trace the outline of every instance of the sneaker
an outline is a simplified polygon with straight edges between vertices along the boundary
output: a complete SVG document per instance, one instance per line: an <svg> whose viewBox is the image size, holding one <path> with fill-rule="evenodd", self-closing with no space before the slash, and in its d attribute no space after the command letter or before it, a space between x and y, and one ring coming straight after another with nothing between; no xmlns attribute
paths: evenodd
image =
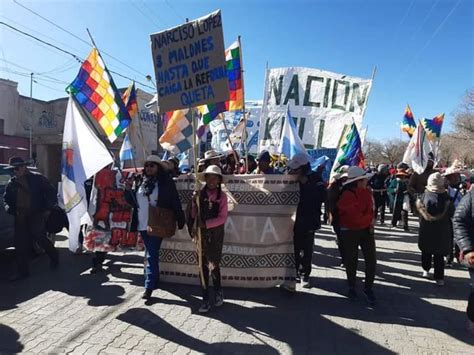
<svg viewBox="0 0 474 355"><path fill-rule="evenodd" d="M201 306L198 310L199 313L205 313L209 312L210 308L211 308L209 302L204 301Z"/></svg>
<svg viewBox="0 0 474 355"><path fill-rule="evenodd" d="M367 303L372 306L375 305L376 301L376 298L373 291L370 289L368 290L364 290L364 293Z"/></svg>
<svg viewBox="0 0 474 355"><path fill-rule="evenodd" d="M310 277L308 276L304 276L302 282L302 287L308 289L312 288L311 287L310 281Z"/></svg>
<svg viewBox="0 0 474 355"><path fill-rule="evenodd" d="M443 286L445 285L445 281L442 279L438 280L436 280L436 285L439 286Z"/></svg>
<svg viewBox="0 0 474 355"><path fill-rule="evenodd" d="M430 276L429 272L424 270L422 274L422 277L428 279L430 278Z"/></svg>
<svg viewBox="0 0 474 355"><path fill-rule="evenodd" d="M145 290L141 298L147 300L151 299L152 291L154 290L150 289L145 289Z"/></svg>
<svg viewBox="0 0 474 355"><path fill-rule="evenodd" d="M221 307L224 303L223 294L222 289L221 291L217 291L215 294L215 301L214 306L217 307Z"/></svg>
<svg viewBox="0 0 474 355"><path fill-rule="evenodd" d="M350 301L356 301L358 297L357 296L356 290L353 288L349 288L348 294L347 296Z"/></svg>

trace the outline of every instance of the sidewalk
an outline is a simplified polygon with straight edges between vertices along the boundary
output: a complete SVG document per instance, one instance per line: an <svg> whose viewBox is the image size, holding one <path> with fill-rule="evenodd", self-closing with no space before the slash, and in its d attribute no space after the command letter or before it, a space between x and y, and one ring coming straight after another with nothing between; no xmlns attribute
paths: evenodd
<svg viewBox="0 0 474 355"><path fill-rule="evenodd" d="M63 236L57 244L61 249L61 266L59 271L49 271L47 257L35 259L32 265L32 276L27 280L12 284L7 281L11 271L12 254L8 251L0 253L0 352L59 353L67 352L94 354L148 353L177 354L195 353L310 354L459 353L474 354L474 336L469 336L466 330L466 317L464 313L468 291L468 272L460 267L448 268L446 272L446 286L439 288L432 281L421 278L420 253L417 247L416 223L413 218L410 223L413 233L378 226L376 231L378 264L375 293L378 299L377 307L370 309L363 300L351 302L345 298L346 286L344 269L340 268L333 234L327 226L317 234L312 282L313 288L309 290L298 288L297 294L289 294L276 289L225 289L226 304L204 316L197 313L200 302L200 290L196 287L168 284L164 284L162 290L156 291L151 305L145 305L141 299L143 276L143 257L139 254L111 254L106 261L106 274L89 275L91 255L73 256L66 249L67 241Z"/></svg>

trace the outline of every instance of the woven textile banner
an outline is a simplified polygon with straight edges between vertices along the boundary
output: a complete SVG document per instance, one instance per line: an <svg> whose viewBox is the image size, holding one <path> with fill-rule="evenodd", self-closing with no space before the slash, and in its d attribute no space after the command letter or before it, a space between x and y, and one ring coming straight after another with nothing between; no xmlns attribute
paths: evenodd
<svg viewBox="0 0 474 355"><path fill-rule="evenodd" d="M297 128L299 135L307 149L336 148L344 125L354 122L360 128L373 80L357 78L316 69L296 67L288 68L277 68L267 70L265 85L264 99L260 124L260 151L265 149L273 153L278 146L283 126L285 114L288 106Z"/></svg>
<svg viewBox="0 0 474 355"><path fill-rule="evenodd" d="M229 206L229 216L226 223L222 261L221 265L222 281L224 286L257 288L273 287L282 284L295 285L295 275L293 237L294 216L299 199L299 186L294 176L230 175L222 188L228 194ZM183 229L172 238L163 241L160 253L160 281L192 284L199 284L196 248L187 231ZM194 178L188 176L177 179L177 186L184 209L189 202L194 188Z"/></svg>

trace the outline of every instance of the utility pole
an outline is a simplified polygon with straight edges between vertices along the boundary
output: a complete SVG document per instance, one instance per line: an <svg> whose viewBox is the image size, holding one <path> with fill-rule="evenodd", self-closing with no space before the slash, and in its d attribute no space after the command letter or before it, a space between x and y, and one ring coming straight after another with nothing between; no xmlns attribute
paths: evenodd
<svg viewBox="0 0 474 355"><path fill-rule="evenodd" d="M33 152L32 135L33 115L33 103L32 99L33 87L33 77L34 73L30 73L30 108L29 127L29 156L31 161L33 158Z"/></svg>

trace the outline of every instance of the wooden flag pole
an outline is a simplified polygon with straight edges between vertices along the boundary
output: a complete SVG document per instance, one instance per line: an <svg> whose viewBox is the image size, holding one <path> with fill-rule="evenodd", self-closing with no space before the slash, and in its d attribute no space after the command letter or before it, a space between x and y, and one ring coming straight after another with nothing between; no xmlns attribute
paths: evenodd
<svg viewBox="0 0 474 355"><path fill-rule="evenodd" d="M197 132L197 126L196 119L194 113L194 109L190 107L193 132L193 144L194 176L195 182L194 191L196 198L196 205L197 209L193 228L197 233L196 248L198 256L198 264L200 280L201 285L203 289L207 289L202 269L203 258L202 257L202 240L201 229L199 225L200 213L200 198L199 200L200 183L198 177L198 149L196 136Z"/></svg>
<svg viewBox="0 0 474 355"><path fill-rule="evenodd" d="M244 80L243 57L242 54L243 54L241 42L241 37L239 34L238 38L239 52L240 67L241 71L242 94L242 99L243 103L242 112L244 120L244 131L242 137L244 141L245 159L246 169L246 173L248 173L249 172L248 161L247 130L247 117L245 105L245 101Z"/></svg>
<svg viewBox="0 0 474 355"><path fill-rule="evenodd" d="M238 165L237 153L235 151L233 147L232 141L231 141L229 133L227 129L227 127L225 117L221 112L219 115L223 122L223 123L227 138L233 154L236 166ZM234 168L235 170L235 167Z"/></svg>

